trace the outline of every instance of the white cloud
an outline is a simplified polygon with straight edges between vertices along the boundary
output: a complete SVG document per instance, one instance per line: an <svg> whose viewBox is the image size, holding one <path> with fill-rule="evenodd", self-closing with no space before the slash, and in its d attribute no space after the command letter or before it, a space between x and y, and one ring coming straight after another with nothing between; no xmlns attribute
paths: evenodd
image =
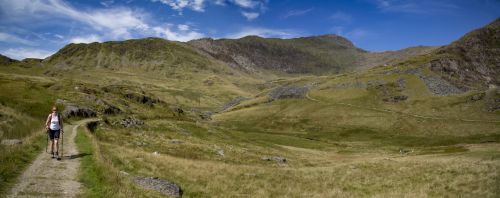
<svg viewBox="0 0 500 198"><path fill-rule="evenodd" d="M75 37L70 39L69 42L72 43L87 43L98 42L102 42L101 38L98 36L94 34L91 34L93 35L79 37Z"/></svg>
<svg viewBox="0 0 500 198"><path fill-rule="evenodd" d="M186 41L187 38L198 38L204 35L195 31L189 31L190 27L186 25L179 25L178 28L182 33L176 32L169 27L160 27L146 20L149 18L145 13L132 10L129 8L117 8L88 10L82 9L78 9L60 0L39 0L37 1L23 0L0 2L0 7L1 11L10 12L5 15L14 18L24 18L28 21L34 20L34 17L38 18L55 19L59 18L73 20L87 25L94 30L89 36L77 37L67 40L73 42L87 42L109 40L118 40L149 36L157 36L161 35L170 40ZM190 0L187 5L194 4L191 6L203 6L203 0ZM178 0L179 6L185 6L180 0ZM9 8L13 11L5 11L4 8Z"/></svg>
<svg viewBox="0 0 500 198"><path fill-rule="evenodd" d="M188 8L192 10L200 12L204 12L204 4L205 0L151 0L154 2L160 2L169 6L173 9L182 13L182 12L184 8Z"/></svg>
<svg viewBox="0 0 500 198"><path fill-rule="evenodd" d="M15 35L14 35L7 33L0 32L0 42L13 43L18 44L31 45L31 46L35 45L35 43L26 39L21 38Z"/></svg>
<svg viewBox="0 0 500 198"><path fill-rule="evenodd" d="M247 36L257 36L269 38L271 37L274 38L291 38L301 36L299 35L301 34L294 30L285 29L285 30L278 29L274 29L255 27L245 27L238 32L227 35L226 38L231 38L235 39L240 38Z"/></svg>
<svg viewBox="0 0 500 198"><path fill-rule="evenodd" d="M166 26L167 27L153 27L152 30L154 31L155 35L156 36L165 38L169 40L182 41L184 41L183 42L201 38L206 36L204 34L193 31L185 32L178 32L172 31L170 27Z"/></svg>
<svg viewBox="0 0 500 198"><path fill-rule="evenodd" d="M352 21L352 16L349 14L339 11L336 12L330 16L330 19L337 21L348 22Z"/></svg>
<svg viewBox="0 0 500 198"><path fill-rule="evenodd" d="M246 8L254 8L262 3L260 2L262 1L254 0L231 0L233 3L241 7Z"/></svg>
<svg viewBox="0 0 500 198"><path fill-rule="evenodd" d="M251 21L257 18L257 16L258 18L260 14L256 12L248 12L242 11L241 14L246 18L247 18L248 21Z"/></svg>
<svg viewBox="0 0 500 198"><path fill-rule="evenodd" d="M54 52L45 50L28 48L10 48L6 50L1 53L9 57L19 60L21 60L25 58L45 58L53 54L54 54Z"/></svg>
<svg viewBox="0 0 500 198"><path fill-rule="evenodd" d="M128 8L98 9L87 11L83 9L77 9L60 0L40 0L36 1L24 0L18 0L14 1L1 2L2 12L4 12L8 19L6 20L19 20L23 19L30 22L38 20L42 22L55 18L70 19L86 24L96 30L105 31L110 31L109 35L113 35L113 38L117 39L122 38L130 38L131 34L130 31L135 30L140 31L148 28L148 25L142 20L146 17L139 12L135 12Z"/></svg>
<svg viewBox="0 0 500 198"><path fill-rule="evenodd" d="M180 24L176 27L181 31L188 31L190 29L189 25L184 24Z"/></svg>
<svg viewBox="0 0 500 198"><path fill-rule="evenodd" d="M440 14L448 12L459 9L459 6L456 5L454 1L450 0L434 1L436 0L421 0L417 1L413 0L375 0L374 2L381 11L386 12L395 12L417 14Z"/></svg>
<svg viewBox="0 0 500 198"><path fill-rule="evenodd" d="M179 15L182 15L184 9L189 9L200 12L205 12L205 7L207 2L220 6L226 6L227 4L231 4L239 7L248 11L242 11L242 15L248 19L246 20L252 20L258 17L262 13L264 13L266 9L266 5L269 0L150 0L153 2L159 2L169 6L170 8L179 12ZM259 12L256 11L258 8Z"/></svg>
<svg viewBox="0 0 500 198"><path fill-rule="evenodd" d="M102 1L99 3L105 7L108 7L112 5L114 2L114 0L103 0L105 1Z"/></svg>
<svg viewBox="0 0 500 198"><path fill-rule="evenodd" d="M315 8L308 8L310 9L300 10L291 10L287 12L288 13L284 15L283 18L287 18L295 16L300 16L306 14L314 9Z"/></svg>
<svg viewBox="0 0 500 198"><path fill-rule="evenodd" d="M58 34L54 34L54 38L55 37L59 39L64 39L64 36Z"/></svg>

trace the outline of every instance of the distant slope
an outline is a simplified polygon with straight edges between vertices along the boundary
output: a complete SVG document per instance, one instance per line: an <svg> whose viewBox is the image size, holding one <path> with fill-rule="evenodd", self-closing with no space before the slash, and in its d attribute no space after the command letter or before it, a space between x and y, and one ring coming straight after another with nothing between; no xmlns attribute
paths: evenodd
<svg viewBox="0 0 500 198"><path fill-rule="evenodd" d="M8 65L12 63L18 62L19 61L10 58L1 54L0 55L0 65Z"/></svg>
<svg viewBox="0 0 500 198"><path fill-rule="evenodd" d="M439 47L432 46L418 46L414 47L411 47L395 51L373 52L364 53L362 57L360 58L359 63L360 69L364 69L376 66L387 64L395 63L412 57L431 53L433 51Z"/></svg>
<svg viewBox="0 0 500 198"><path fill-rule="evenodd" d="M430 69L441 74L445 79L462 88L473 87L487 87L490 85L500 85L500 17L490 24L482 28L472 31L450 45L439 48L434 54L437 58L433 59L429 64Z"/></svg>
<svg viewBox="0 0 500 198"><path fill-rule="evenodd" d="M198 49L208 55L224 62L233 67L241 69L250 72L257 71L261 69L289 73L310 73L314 74L335 73L347 70L355 66L358 56L364 51L357 48L348 40L342 37L334 35L324 35L322 36L306 37L290 39L264 38L253 36L249 36L238 39L221 39L217 40L209 39L201 39L188 42L188 44Z"/></svg>
<svg viewBox="0 0 500 198"><path fill-rule="evenodd" d="M210 61L193 50L181 43L169 41L158 38L147 38L143 39L137 39L122 41L113 41L101 43L79 44L70 44L66 46L53 55L44 60L44 63L60 69L82 68L108 68L115 69L124 68L141 69L153 71L179 68L181 67L195 69L203 69L212 63Z"/></svg>

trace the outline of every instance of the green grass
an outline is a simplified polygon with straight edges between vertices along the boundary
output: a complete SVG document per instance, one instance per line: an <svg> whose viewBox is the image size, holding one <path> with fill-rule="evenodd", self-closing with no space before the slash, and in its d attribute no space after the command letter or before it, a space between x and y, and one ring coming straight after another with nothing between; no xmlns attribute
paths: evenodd
<svg viewBox="0 0 500 198"><path fill-rule="evenodd" d="M46 142L46 136L39 131L37 131L41 133L34 135L28 139L24 140L23 144L14 146L8 146L0 145L0 197L7 194L10 188L16 182L16 178L25 170L30 163L40 152L45 146Z"/></svg>
<svg viewBox="0 0 500 198"><path fill-rule="evenodd" d="M80 127L79 126L75 141L81 156L81 164L79 174L80 181L84 186L83 191L78 197L157 197L162 197L157 193L137 188L130 183L127 178L116 171L112 164L110 164L107 160L103 158L99 148L97 144L90 133Z"/></svg>
<svg viewBox="0 0 500 198"><path fill-rule="evenodd" d="M80 155L84 155L80 159L81 163L80 180L85 187L83 192L82 197L111 197L114 193L109 182L104 176L103 171L95 162L93 154L92 143L90 139L80 127L76 136L75 141L79 151Z"/></svg>

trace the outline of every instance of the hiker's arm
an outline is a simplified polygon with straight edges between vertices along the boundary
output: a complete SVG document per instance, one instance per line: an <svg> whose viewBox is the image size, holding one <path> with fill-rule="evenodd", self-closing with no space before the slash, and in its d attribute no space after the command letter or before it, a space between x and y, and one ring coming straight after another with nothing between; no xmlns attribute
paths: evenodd
<svg viewBox="0 0 500 198"><path fill-rule="evenodd" d="M50 113L49 116L47 118L46 125L46 129L49 129L50 119L50 115L51 117Z"/></svg>

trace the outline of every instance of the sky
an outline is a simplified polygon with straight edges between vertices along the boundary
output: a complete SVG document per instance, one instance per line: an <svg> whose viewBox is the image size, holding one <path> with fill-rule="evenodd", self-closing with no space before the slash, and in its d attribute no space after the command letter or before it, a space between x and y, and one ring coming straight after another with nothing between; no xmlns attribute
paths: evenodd
<svg viewBox="0 0 500 198"><path fill-rule="evenodd" d="M78 0L0 0L0 53L15 59L34 58L45 58L70 43L84 43L152 37L161 37L169 40L184 41L207 37L216 38L238 38L250 35L278 38L290 38L328 34L336 34L347 38L360 48L371 51L397 50L413 46L424 45L435 46L448 44L470 31L488 24L500 16L500 0Z"/></svg>

